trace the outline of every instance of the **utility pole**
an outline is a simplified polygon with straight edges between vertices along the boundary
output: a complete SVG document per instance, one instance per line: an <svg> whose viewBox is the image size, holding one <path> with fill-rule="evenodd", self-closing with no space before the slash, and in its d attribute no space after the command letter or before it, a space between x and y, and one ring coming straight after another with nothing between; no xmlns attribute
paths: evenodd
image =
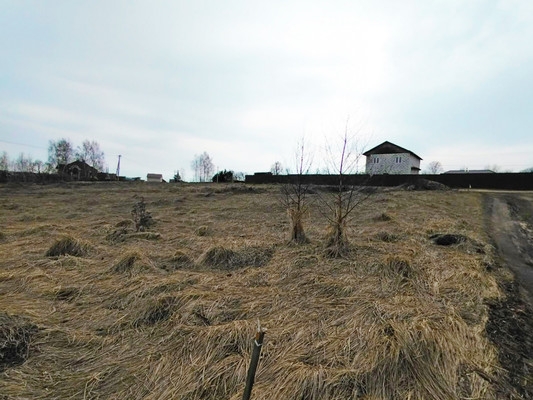
<svg viewBox="0 0 533 400"><path fill-rule="evenodd" d="M117 180L119 180L120 169L120 165L121 155L118 155L118 161L116 173Z"/></svg>

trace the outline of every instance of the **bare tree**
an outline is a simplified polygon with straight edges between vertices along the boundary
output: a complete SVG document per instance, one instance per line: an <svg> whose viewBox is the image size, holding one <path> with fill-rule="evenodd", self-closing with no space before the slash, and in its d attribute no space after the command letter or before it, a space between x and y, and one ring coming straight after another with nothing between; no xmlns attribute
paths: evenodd
<svg viewBox="0 0 533 400"><path fill-rule="evenodd" d="M283 168L281 162L277 161L271 166L271 168L270 172L274 175L281 175L283 171Z"/></svg>
<svg viewBox="0 0 533 400"><path fill-rule="evenodd" d="M10 163L8 153L5 151L4 150L2 154L0 157L0 170L6 171L9 169L9 165Z"/></svg>
<svg viewBox="0 0 533 400"><path fill-rule="evenodd" d="M43 172L48 173L52 173L57 172L55 168L50 162L45 162L43 166Z"/></svg>
<svg viewBox="0 0 533 400"><path fill-rule="evenodd" d="M363 150L359 144L357 135L359 131L354 134L350 133L348 121L347 121L344 133L337 147L326 146L326 151L328 158L329 170L338 177L338 183L330 196L326 195L321 196L322 203L325 205L325 216L328 221L329 225L328 233L326 243L326 253L332 257L341 257L346 255L350 252L350 248L346 233L348 223L354 210L359 206L373 193L372 189L365 186L348 185L348 175L356 172L359 161L362 156Z"/></svg>
<svg viewBox="0 0 533 400"><path fill-rule="evenodd" d="M496 164L492 164L494 165L489 165L485 166L485 169L490 170L494 172L501 172L502 170L501 166L500 166Z"/></svg>
<svg viewBox="0 0 533 400"><path fill-rule="evenodd" d="M44 165L43 161L39 160L35 160L33 163L34 168L34 172L37 171L37 173L41 173Z"/></svg>
<svg viewBox="0 0 533 400"><path fill-rule="evenodd" d="M77 159L85 162L94 168L100 171L103 171L105 162L105 157L104 153L100 148L98 142L94 141L84 140L81 146L77 147L76 156Z"/></svg>
<svg viewBox="0 0 533 400"><path fill-rule="evenodd" d="M305 140L303 137L299 140L295 153L295 167L296 173L293 178L293 180L282 186L282 191L281 202L287 209L291 224L290 242L301 244L309 242L303 227L303 220L308 212L309 206L308 198L309 190L309 184L304 182L303 176L309 173L312 163L312 158L306 147ZM280 169L281 172L281 163L279 163Z"/></svg>
<svg viewBox="0 0 533 400"><path fill-rule="evenodd" d="M23 152L21 152L18 157L14 160L14 171L23 172L33 172L33 161L31 156L25 156Z"/></svg>
<svg viewBox="0 0 533 400"><path fill-rule="evenodd" d="M202 168L203 180L204 182L208 182L213 174L215 168L211 158L210 157L207 152L203 151L205 152L202 155Z"/></svg>
<svg viewBox="0 0 533 400"><path fill-rule="evenodd" d="M56 141L50 140L48 150L49 160L49 164L56 167L60 165L64 165L70 163L74 158L74 147L72 143L67 139L63 138Z"/></svg>
<svg viewBox="0 0 533 400"><path fill-rule="evenodd" d="M427 169L427 173L430 174L439 174L443 172L443 168L440 162L438 161L431 161L428 165Z"/></svg>
<svg viewBox="0 0 533 400"><path fill-rule="evenodd" d="M200 181L201 169L201 163L200 156L196 155L195 156L192 162L191 163L191 169L193 170L194 180L195 181L197 182Z"/></svg>
<svg viewBox="0 0 533 400"><path fill-rule="evenodd" d="M191 167L194 173L195 181L206 182L210 181L211 176L214 170L214 165L208 153L204 151L201 155L196 155L191 163Z"/></svg>

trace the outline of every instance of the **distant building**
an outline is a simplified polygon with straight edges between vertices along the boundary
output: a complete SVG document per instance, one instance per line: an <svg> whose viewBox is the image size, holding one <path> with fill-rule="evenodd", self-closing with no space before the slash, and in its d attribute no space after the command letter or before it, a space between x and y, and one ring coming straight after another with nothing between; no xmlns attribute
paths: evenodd
<svg viewBox="0 0 533 400"><path fill-rule="evenodd" d="M468 174L466 173L473 174L480 174L495 173L497 172L488 169L476 170L463 169L459 170L450 170L443 173L444 174Z"/></svg>
<svg viewBox="0 0 533 400"><path fill-rule="evenodd" d="M100 173L97 173L97 180L100 181L115 181L119 180L115 173L102 172L98 172Z"/></svg>
<svg viewBox="0 0 533 400"><path fill-rule="evenodd" d="M163 182L163 175L161 174L148 173L147 176L147 182Z"/></svg>
<svg viewBox="0 0 533 400"><path fill-rule="evenodd" d="M80 160L78 160L68 164L59 164L57 168L59 175L65 175L70 176L71 179L81 181L93 180L97 180L97 178L99 171L85 162Z"/></svg>
<svg viewBox="0 0 533 400"><path fill-rule="evenodd" d="M419 174L420 170L420 164L421 158L413 152L387 141L386 141L362 154L366 156L366 173L371 175L380 174Z"/></svg>

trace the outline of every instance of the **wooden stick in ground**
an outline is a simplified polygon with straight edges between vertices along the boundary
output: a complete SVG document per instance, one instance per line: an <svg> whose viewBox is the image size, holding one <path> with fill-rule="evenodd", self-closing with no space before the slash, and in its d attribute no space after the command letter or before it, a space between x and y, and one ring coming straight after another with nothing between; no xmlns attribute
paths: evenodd
<svg viewBox="0 0 533 400"><path fill-rule="evenodd" d="M254 345L250 366L248 371L245 389L243 395L243 400L249 400L251 397L252 388L255 380L255 375L257 368L260 356L263 343L264 336L266 332L266 329L262 329L258 320L258 329L255 336Z"/></svg>

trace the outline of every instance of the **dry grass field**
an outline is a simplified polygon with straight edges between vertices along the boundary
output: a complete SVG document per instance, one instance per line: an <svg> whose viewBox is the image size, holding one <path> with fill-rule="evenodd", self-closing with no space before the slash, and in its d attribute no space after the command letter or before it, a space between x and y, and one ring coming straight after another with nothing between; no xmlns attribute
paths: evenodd
<svg viewBox="0 0 533 400"><path fill-rule="evenodd" d="M42 186L2 186L0 194L0 399L241 399L258 319L267 330L252 399L339 399L491 399L514 398L498 359L498 352L485 333L489 313L487 304L503 296L491 270L494 252L485 233L481 194L451 191L419 192L388 190L376 193L355 212L347 233L354 251L347 258L329 259L322 250L327 224L316 202L303 222L310 244L288 245L289 219L278 198L279 186L134 184L69 184ZM130 210L142 197L155 223L147 232L134 233ZM447 247L434 245L428 238L433 233L457 233L469 237L467 242ZM53 255L53 245L66 239L59 248L76 255Z"/></svg>

